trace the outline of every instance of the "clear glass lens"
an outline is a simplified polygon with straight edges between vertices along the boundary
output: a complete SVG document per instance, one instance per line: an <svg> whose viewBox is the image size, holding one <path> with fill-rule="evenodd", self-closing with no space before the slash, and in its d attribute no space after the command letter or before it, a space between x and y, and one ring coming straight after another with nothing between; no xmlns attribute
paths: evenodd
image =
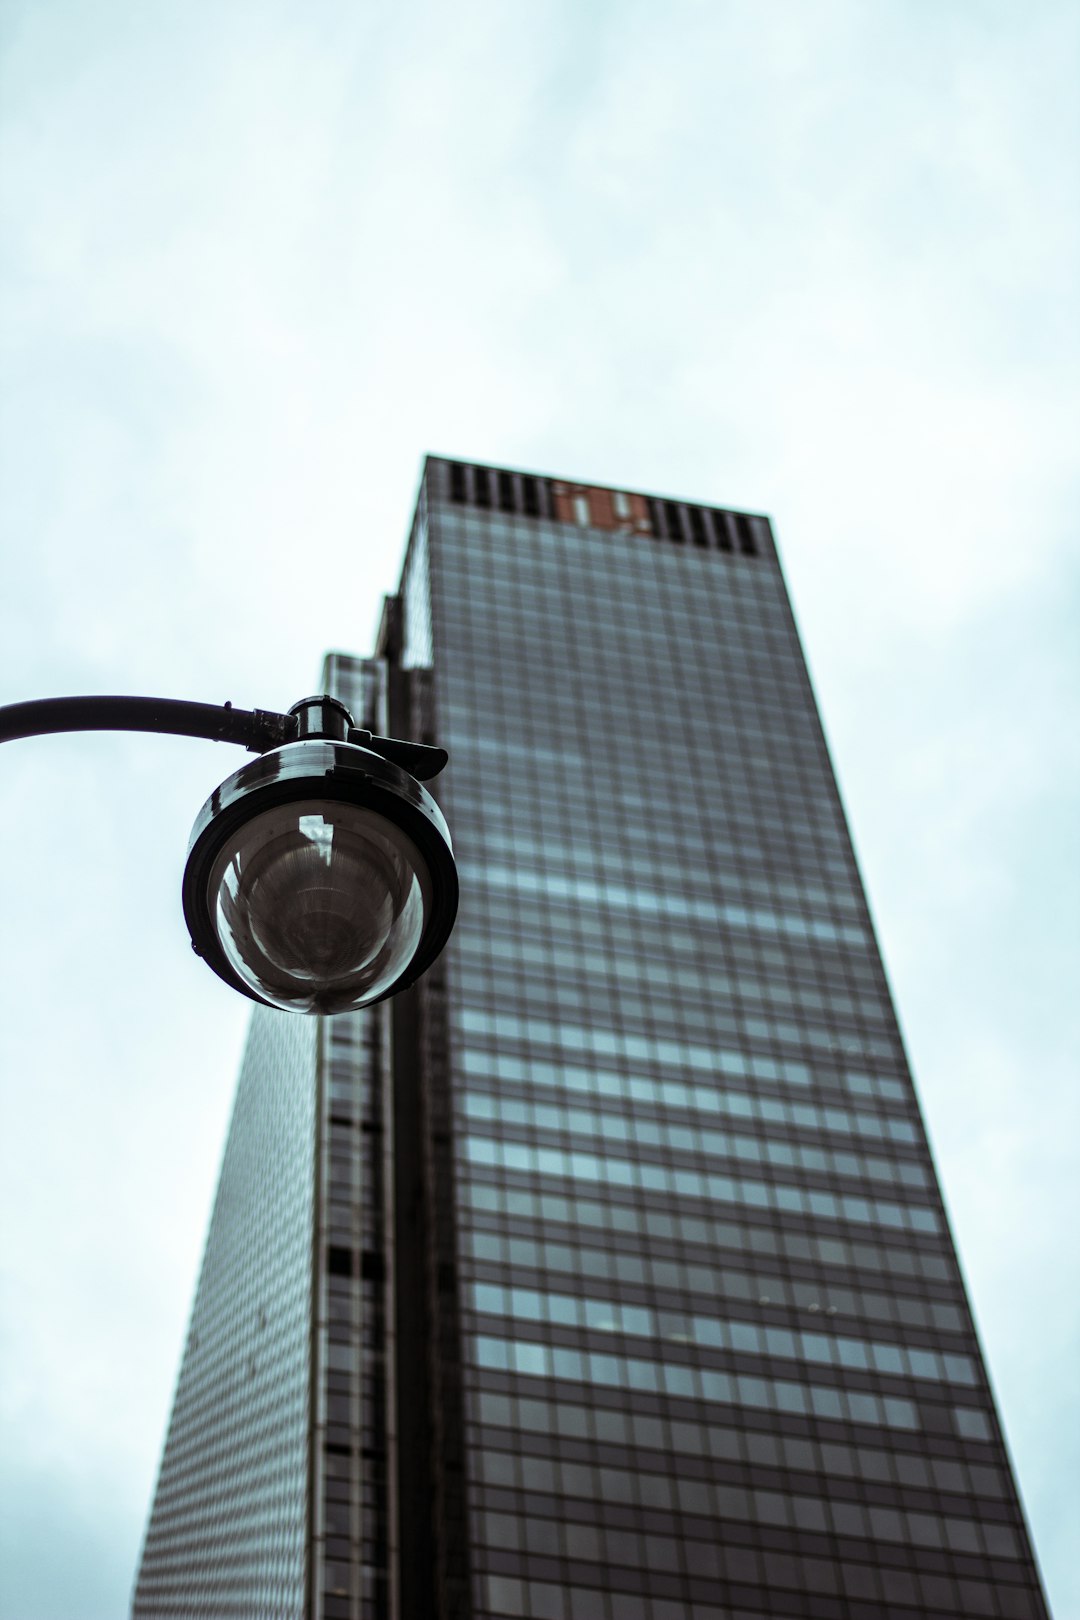
<svg viewBox="0 0 1080 1620"><path fill-rule="evenodd" d="M220 853L211 872L209 898L221 944L236 973L264 999L287 1010L332 1013L360 1007L378 998L404 973L420 942L430 898L430 880L425 863L408 835L373 810L309 800L267 810L242 826Z"/></svg>

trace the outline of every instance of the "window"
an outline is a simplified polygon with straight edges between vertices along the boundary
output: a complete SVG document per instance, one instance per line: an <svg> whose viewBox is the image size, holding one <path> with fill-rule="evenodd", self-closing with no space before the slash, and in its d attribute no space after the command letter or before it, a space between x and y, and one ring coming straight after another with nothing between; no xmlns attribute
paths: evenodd
<svg viewBox="0 0 1080 1620"><path fill-rule="evenodd" d="M663 503L663 509L666 533L670 539L679 543L685 541L678 507L676 503L670 500Z"/></svg>
<svg viewBox="0 0 1080 1620"><path fill-rule="evenodd" d="M757 555L757 545L750 520L744 513L735 514L735 525L738 536L739 550L746 555Z"/></svg>
<svg viewBox="0 0 1080 1620"><path fill-rule="evenodd" d="M711 513L715 541L718 549L730 553L733 549L732 541L729 532L726 513L715 511Z"/></svg>

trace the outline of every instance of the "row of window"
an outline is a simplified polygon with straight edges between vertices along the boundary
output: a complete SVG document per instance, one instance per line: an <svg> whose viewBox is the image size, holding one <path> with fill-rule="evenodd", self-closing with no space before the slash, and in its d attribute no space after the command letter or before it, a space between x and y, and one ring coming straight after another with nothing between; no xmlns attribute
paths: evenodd
<svg viewBox="0 0 1080 1620"><path fill-rule="evenodd" d="M443 632L474 633L480 628L501 640L507 620L528 630L550 624L554 647L569 651L576 667L595 667L603 680L614 658L633 662L641 650L646 656L662 652L665 639L677 671L720 669L794 682L800 667L800 644L792 628L777 580L760 593L732 593L733 576L723 571L675 569L673 576L651 567L625 572L622 557L601 546L587 558L553 555L531 557L506 547L498 555L447 552L444 540L434 578L432 602L441 645Z"/></svg>
<svg viewBox="0 0 1080 1620"><path fill-rule="evenodd" d="M524 720L538 730L546 719L575 738L592 732L601 757L611 757L612 744L599 722L607 719L624 740L637 716L649 721L637 736L643 757L655 758L654 750L675 738L726 736L740 765L755 742L770 745L757 764L789 765L776 746L787 737L797 748L803 764L816 773L819 784L829 781L827 758L797 659L764 644L719 648L710 641L676 659L672 644L679 631L657 630L583 647L533 613L495 609L496 619L480 614L447 623L439 657L456 658L447 672L446 696L467 702L466 724L477 730L499 729L509 700L520 700ZM483 681L493 667L505 671L507 688L484 688Z"/></svg>
<svg viewBox="0 0 1080 1620"><path fill-rule="evenodd" d="M599 763L611 762L630 741L655 771L659 760L670 765L679 743L700 745L705 738L717 753L711 759L698 754L697 765L708 781L737 786L741 778L773 780L800 779L816 794L829 779L819 737L792 684L782 684L774 671L768 677L709 669L707 676L648 671L638 659L615 663L604 673L567 653L563 657L547 636L505 623L497 639L487 630L482 649L475 647L468 663L460 657L441 694L458 710L456 722L462 734L482 732L496 740L505 734L507 716L518 710L535 732L563 730L569 739L589 741ZM692 729L679 713L691 706L696 724ZM628 707L627 683L633 684L633 708ZM535 706L542 690L546 707ZM491 685L493 671L500 684Z"/></svg>
<svg viewBox="0 0 1080 1620"><path fill-rule="evenodd" d="M741 1540L738 1521L813 1534L834 1535L937 1550L969 1556L1016 1560L1024 1556L1015 1530L1008 1524L965 1516L863 1504L843 1498L766 1489L746 1489L694 1479L660 1477L660 1498L667 1497L673 1508L704 1517L718 1516L733 1541ZM590 1536L565 1537L575 1553L562 1555L558 1520L529 1520L514 1514L485 1513L480 1520L481 1542L513 1551L534 1551L551 1556L572 1556L580 1560L678 1570L682 1562L683 1542L654 1533L640 1536L589 1526ZM604 1495L618 1501L634 1500L625 1469L598 1468L598 1482ZM608 1550L614 1544L619 1552L614 1558Z"/></svg>
<svg viewBox="0 0 1080 1620"><path fill-rule="evenodd" d="M481 1389L470 1398L470 1413L475 1422L520 1433L499 1441L514 1446L516 1454L500 1450L482 1453L482 1479L487 1485L554 1492L556 1481L543 1479L544 1462L529 1454L540 1449L532 1436L547 1436L552 1443L551 1455L568 1455L572 1442L608 1447L613 1457L631 1451L650 1484L648 1506L671 1509L677 1504L659 1493L650 1469L659 1465L660 1454L679 1458L677 1472L695 1478L719 1472L728 1483L775 1484L778 1477L827 1475L833 1494L854 1499L871 1499L865 1487L886 1486L899 1492L907 1505L921 1506L937 1501L957 1512L959 1499L975 1497L999 1504L1008 1498L1007 1482L1000 1468L959 1456L928 1453L921 1442L917 1451L868 1444L864 1434L852 1445L787 1432L738 1427L642 1411L636 1402L618 1406L547 1399L534 1394L512 1395ZM984 1414L974 1411L975 1418L983 1418L983 1437L990 1438ZM950 1436L944 1436L943 1445L955 1446ZM912 1443L897 1439L897 1448Z"/></svg>
<svg viewBox="0 0 1080 1620"><path fill-rule="evenodd" d="M638 947L633 931L613 925L607 939L597 939L592 932L566 940L564 930L527 935L521 915L500 927L475 894L468 896L469 914L476 921L458 952L485 967L493 960L506 963L507 970L533 973L538 969L548 977L575 980L584 976L596 984L613 988L629 984L644 990L661 986L693 1004L722 998L727 1010L791 1018L797 1015L815 1023L841 1024L851 1034L850 1025L892 1029L891 1011L881 998L862 995L856 1004L843 984L835 991L816 975L790 973L785 962L776 978L751 977L743 953L725 950L723 940L709 940L693 953L672 950L651 956ZM763 967L755 960L753 966L759 976Z"/></svg>
<svg viewBox="0 0 1080 1620"><path fill-rule="evenodd" d="M860 1110L757 1095L738 1089L659 1079L567 1063L552 1063L470 1045L460 1051L460 1069L465 1076L508 1084L558 1090L645 1108L679 1109L709 1115L722 1114L736 1120L756 1120L783 1130L812 1130L826 1135L859 1136L870 1142L915 1146L919 1138L914 1126L908 1119ZM775 1076L758 1073L753 1077L772 1080Z"/></svg>
<svg viewBox="0 0 1080 1620"><path fill-rule="evenodd" d="M462 1006L457 1013L458 1026L464 1036L483 1035L500 1040L518 1040L569 1051L578 1057L584 1052L600 1058L613 1058L622 1063L654 1063L721 1074L804 1087L813 1084L813 1075L806 1064L782 1058L772 1058L716 1047L701 1047L698 1043L647 1037L622 1030L529 1017L516 1017L511 1013L490 1013L478 1006Z"/></svg>
<svg viewBox="0 0 1080 1620"><path fill-rule="evenodd" d="M610 1028L621 1023L630 1031L650 1030L659 1039L702 1036L724 1049L761 1047L803 1061L878 1063L897 1059L899 1043L884 1035L874 1036L863 1028L812 1022L808 1017L796 1023L794 1012L739 1003L729 998L710 999L707 992L692 994L672 980L644 981L630 971L618 974L597 971L580 978L566 971L541 974L498 955L472 954L468 962L456 962L453 976L457 994L466 1001L516 1007L526 1017L559 1012L565 1017L595 1016ZM463 941L477 926L466 903L461 925ZM754 1061L768 1063L775 1059L757 1057Z"/></svg>
<svg viewBox="0 0 1080 1620"><path fill-rule="evenodd" d="M788 940L749 940L741 930L733 936L717 932L716 918L676 903L660 934L652 917L636 917L635 910L653 914L653 906L616 906L609 912L581 904L570 885L560 889L552 883L529 883L527 891L512 901L487 885L470 892L473 902L513 918L520 914L516 907L529 906L528 917L550 917L556 923L564 918L584 935L635 941L646 961L656 961L680 950L719 968L726 957L745 956L747 947L793 949ZM767 898L769 909L784 915L814 915L802 895L798 912L791 908L797 881L783 884L789 893L782 894L771 861L750 865L717 848L707 855L714 871L715 894L724 901L739 901L754 910ZM640 855L629 854L623 859L594 860L575 869L562 863L562 874L573 880L631 878L626 888L635 888L641 878L665 881L661 892L675 898L682 887L691 898L704 887L687 880L686 864L653 859L654 841L642 838ZM488 860L494 855L508 856L508 849L496 849L495 843L510 844L510 839L488 838L495 826L466 827L460 840L466 865L474 853ZM541 941L558 931L544 927L517 930ZM542 819L535 815L518 819L518 826L539 827ZM801 950L811 935L800 935L791 959L801 961ZM838 909L861 916L861 906L846 903ZM798 881L798 863L788 862L787 871ZM813 860L813 876L821 876L821 864ZM454 812L461 812L457 797L450 795ZM625 837L623 847L631 850L631 840ZM790 930L763 930L768 934ZM712 927L697 927L700 921Z"/></svg>
<svg viewBox="0 0 1080 1620"><path fill-rule="evenodd" d="M439 802L451 804L456 821L481 830L501 825L542 835L557 828L569 831L604 813L611 838L656 848L657 825L633 799L587 772L577 780L571 777L553 794L550 783L540 774L508 775L500 786L500 801L495 804L490 786L466 773L456 774L452 764L446 780L438 783ZM664 809L665 835L674 843L685 836L697 837L704 823L712 859L734 869L798 879L808 876L851 878L852 869L847 841L842 832L764 813L720 815L714 803L708 815L698 806ZM731 841L735 824L739 830L738 843Z"/></svg>
<svg viewBox="0 0 1080 1620"><path fill-rule="evenodd" d="M692 736L663 723L642 758L658 788L665 786L667 806L676 826L695 801L727 818L730 831L750 832L772 813L803 829L840 831L839 813L823 786L817 758L790 750L783 738L718 723L699 723ZM503 708L499 714L471 715L466 723L444 721L443 735L458 777L490 768L504 774L507 794L525 781L535 790L537 783L547 797L569 803L574 791L572 772L588 768L592 777L580 786L606 790L631 748L639 753L641 735L648 718L639 704L631 718L593 702L593 720L575 708L573 727L548 711L531 736L519 716L537 677L523 679L519 693L497 665L491 670L478 672L477 681L500 681ZM699 755L694 779L685 777L688 748ZM701 756L702 735L708 736L712 757ZM553 727L559 735L560 747L551 746ZM554 776L545 767L556 767Z"/></svg>
<svg viewBox="0 0 1080 1620"><path fill-rule="evenodd" d="M462 910L465 965L484 971L509 958L508 972L527 979L559 978L557 1005L577 970L600 997L654 984L671 991L670 998L660 997L649 1018L626 1016L589 1020L609 1029L629 1028L639 1032L673 1024L730 1029L737 1015L811 1029L878 1041L896 1028L877 998L875 982L868 973L838 973L816 950L743 938L697 940L676 928L666 933L663 952L658 954L648 932L634 921L559 908L546 912L533 901L523 900L518 907L486 901L483 895L466 890ZM880 1073L903 1083L908 1077L898 1039L885 1057L841 1058L845 1071ZM834 1061L813 1054L811 1071L835 1074ZM681 1004L679 1020L663 1014L665 998ZM864 998L870 996L873 1011L863 1012ZM692 994L682 993L689 983L695 987Z"/></svg>
<svg viewBox="0 0 1080 1620"><path fill-rule="evenodd" d="M673 865L669 865L666 873L658 872L651 861L629 859L619 863L619 867L615 868L615 862L593 862L593 875L609 880L610 876L625 876L636 891L645 897L640 910L654 910L651 891L639 885L642 877L648 875L653 883L667 876L673 886L663 894L673 915L679 915L703 922L712 922L693 901L687 902L678 891L678 885L691 890L691 881ZM543 883L528 882L528 888L535 893L546 893L550 890L560 899L578 899L578 894L573 893L574 886L589 885L592 879L577 873L560 873L553 865L546 870ZM704 934L704 942L708 948L708 955L699 944L694 960L707 970L716 970L717 960L724 956L724 941L701 930ZM725 905L723 922L734 923L739 927L761 927L761 911L742 907L737 910ZM741 902L751 898L745 894L746 885L730 882L718 877L715 885L726 901L733 901L736 891L744 891L737 896ZM652 969L663 961L667 955L667 945L664 940L664 951L658 951L655 947L647 957L637 953L642 966ZM485 862L489 862L494 854L486 838L477 838L473 848L478 852L483 852ZM722 974L717 976L716 983L709 977L709 987L721 990L732 988ZM821 938L821 924L818 919L811 919L808 928L811 938ZM788 910L782 913L782 932L789 933L793 930L788 920L793 914ZM473 864L468 857L471 853L467 848L460 866L468 870ZM874 1021L881 1022L881 1017L886 1011L883 1006L876 1006ZM674 969L675 975L682 970L683 964L675 960ZM597 956L586 957L585 966L597 961ZM608 889L615 888L610 881L604 881L601 888ZM607 893L596 898L607 902ZM622 909L629 909L619 901L614 902ZM542 935L538 937L541 945L547 942ZM772 927L766 932L776 932L776 927ZM776 905L776 894L770 898ZM695 892L701 894L701 884ZM600 957L598 966L604 966ZM790 907L790 896L786 896L787 901ZM831 927L837 927L835 919ZM571 966L576 966L576 958Z"/></svg>
<svg viewBox="0 0 1080 1620"><path fill-rule="evenodd" d="M461 800L485 807L476 821L469 816L466 829L485 857L497 851L483 838L501 825L511 828L514 845L531 836L541 847L533 871L548 866L569 876L617 883L622 879L667 893L686 887L689 894L801 914L823 912L829 921L832 901L808 900L807 887L838 878L851 897L841 901L839 909L858 918L863 912L841 832L829 841L823 819L811 823L798 812L804 788L795 780L787 793L772 782L757 798L726 783L721 790L707 789L704 799L657 803L652 823L638 806L622 802L598 771L584 766L573 787L565 790L542 764L516 763L497 807L491 801L495 787L487 772L471 772L450 740L451 771L439 791L457 806ZM563 860L550 847L551 838L585 829L598 843L585 858ZM520 849L503 849L512 864L522 858Z"/></svg>
<svg viewBox="0 0 1080 1620"><path fill-rule="evenodd" d="M459 662L440 690L440 701L452 705L446 722L457 727L460 742L481 735L500 748L515 714L522 717L518 740L523 755L532 753L531 744L584 748L604 773L614 773L630 746L659 786L665 776L656 766L680 763L685 776L687 756L678 761L679 748L698 748L694 770L709 784L801 783L812 796L812 819L831 819L831 777L821 738L811 725L812 711L796 706L795 692L770 683L737 681L725 675L723 688L702 693L697 681L667 673L654 676L634 660L611 668L602 679L596 670L579 669L545 642L545 659L530 661L528 639L505 628L506 646L499 655ZM687 777L681 785L685 796L694 792L694 781ZM503 684L490 685L493 669ZM703 743L716 753L701 753Z"/></svg>
<svg viewBox="0 0 1080 1620"><path fill-rule="evenodd" d="M806 944L736 932L724 936L714 930L691 929L668 920L663 926L664 953L656 953L656 927L631 913L598 911L546 896L508 895L484 887L467 891L465 898L472 915L482 919L485 927L518 938L578 949L592 940L607 953L629 955L637 962L669 961L674 964L703 962L720 974L760 974L770 988L816 988L828 996L851 989L884 993L884 981L871 954L837 953ZM453 799L453 807L461 821L459 800Z"/></svg>
<svg viewBox="0 0 1080 1620"><path fill-rule="evenodd" d="M462 881L566 899L588 906L609 906L645 912L651 915L693 919L707 924L785 935L795 939L847 945L864 950L870 942L864 929L855 924L766 909L714 903L685 894L656 891L637 884L634 888L561 875L549 870L538 871L519 865L512 868L489 863L482 865L462 862L460 868Z"/></svg>
<svg viewBox="0 0 1080 1620"><path fill-rule="evenodd" d="M748 1206L780 1214L883 1226L899 1231L935 1236L942 1228L936 1211L927 1207L851 1195L840 1195L797 1185L761 1181L632 1160L597 1152L585 1153L469 1135L464 1142L464 1157L470 1164L528 1174L598 1182L613 1187Z"/></svg>
<svg viewBox="0 0 1080 1620"><path fill-rule="evenodd" d="M539 730L546 717L551 727L565 728L573 738L592 733L601 757L611 757L614 741L625 739L635 718L648 723L638 731L638 747L651 761L665 744L689 736L693 714L697 739L726 740L725 758L708 762L713 769L745 765L755 743L769 745L756 764L781 771L798 762L817 777L817 784L828 781L826 758L797 664L754 662L748 650L737 658L699 654L685 657L681 668L672 664L671 635L650 636L655 645L594 647L588 652L554 634L538 617L504 613L498 621L447 626L446 647L440 641L440 658L456 656L445 694L466 703L469 727L498 732L510 702L518 703L526 720ZM506 687L484 686L493 669L505 675ZM786 737L798 747L798 757L781 754L778 745ZM626 683L633 682L632 709Z"/></svg>
<svg viewBox="0 0 1080 1620"><path fill-rule="evenodd" d="M839 1314L918 1329L952 1333L966 1332L967 1325L961 1311L951 1303L899 1293L845 1287L820 1277L810 1280L736 1268L696 1259L677 1259L656 1251L656 1245L602 1249L564 1239L511 1237L479 1228L466 1235L466 1253L479 1264L482 1277L494 1266L510 1267L519 1279L524 1271L561 1273L690 1298L738 1300L745 1305L823 1314L831 1318ZM705 1223L699 1223L698 1239L706 1241Z"/></svg>
<svg viewBox="0 0 1080 1620"><path fill-rule="evenodd" d="M437 555L474 562L505 554L510 545L515 567L544 567L548 578L560 569L571 579L589 576L598 570L617 579L678 580L683 567L666 548L626 546L627 530L645 534L652 525L646 497L629 492L579 487L588 497L588 515L594 519L587 537L574 531L587 527L581 521L586 508L573 506L573 494L563 493L559 502L563 515L541 526L515 524L513 514L490 507L477 516L475 502L449 502L439 509ZM696 574L714 583L715 592L770 601L777 597L778 570L726 569L714 558ZM758 555L765 555L770 530L767 519L751 514L701 507L702 516L742 518L752 537L758 541ZM742 550L732 524L712 524L715 547L695 545L691 534L684 557L702 550L729 551L720 541L724 528L732 541L731 552ZM666 534L661 501L657 538L675 538ZM689 520L680 526L685 543L691 527ZM605 527L603 507L609 503L610 522ZM690 503L675 503L688 513Z"/></svg>
<svg viewBox="0 0 1080 1620"><path fill-rule="evenodd" d="M676 882L685 882L689 872L698 871L708 858L710 865L709 882L718 890L728 890L744 899L775 901L777 895L798 905L827 911L831 908L859 914L862 909L861 897L853 883L835 884L828 890L805 879L797 882L740 865L730 871L716 868L714 845L700 830L678 841L665 830L663 837L653 832L649 838L650 851L615 850L609 841L575 842L559 839L547 828L541 841L517 832L508 837L486 828L478 840L486 854L497 853L519 860L531 857L553 869L574 872L575 868L590 876L617 876L653 877L668 875Z"/></svg>
<svg viewBox="0 0 1080 1620"><path fill-rule="evenodd" d="M920 1426L917 1407L907 1399L769 1377L728 1374L713 1369L646 1358L585 1351L541 1342L481 1335L472 1339L472 1363L479 1369L544 1378L742 1406L768 1411L916 1431Z"/></svg>
<svg viewBox="0 0 1080 1620"><path fill-rule="evenodd" d="M563 1019L597 1017L610 1029L622 1023L628 1034L664 1043L705 1043L726 1051L755 1046L757 1063L784 1061L777 1052L776 1024L762 1022L723 1003L708 1003L638 990L633 983L612 983L594 978L586 985L577 985L569 975L558 979L500 972L494 964L479 964L471 971L451 959L452 997L473 1007L493 1001L492 991L499 991L503 1003L520 1008L521 1022L549 1022L538 1014L562 1014ZM877 1061L851 1043L845 1043L844 1053L826 1053L829 1059ZM827 1072L814 1050L814 1070L823 1090L836 1088L837 1081L827 1082ZM476 926L467 913L459 925L464 930ZM499 1037L499 1046L516 1042L514 1037ZM794 1048L800 1060L806 1048Z"/></svg>
<svg viewBox="0 0 1080 1620"><path fill-rule="evenodd" d="M829 763L797 643L708 608L699 619L669 613L653 618L638 613L620 623L592 611L587 621L575 626L562 592L544 609L536 586L524 581L520 598L487 600L483 578L462 585L470 597L437 616L440 699L464 704L462 719L475 730L501 724L509 696L521 702L523 720L533 728L565 729L572 738L592 734L601 758L610 757L613 750L600 721L607 718L624 740L638 715L649 723L637 736L643 756L669 737L709 736L720 727L740 751L756 740L773 746L760 758L784 763L775 746L787 737L823 782L829 782ZM493 666L505 672L507 689L483 685ZM604 614L616 613L602 584Z"/></svg>
<svg viewBox="0 0 1080 1620"><path fill-rule="evenodd" d="M808 763L789 756L783 739L720 725L696 729L679 748L677 735L670 740L668 767L655 773L648 802L637 789L644 774L626 774L631 736L638 752L647 718L636 703L631 715L593 703L594 723L585 726L578 709L563 722L548 709L549 741L536 744L500 738L499 729L510 730L518 713L527 706L529 685L516 692L512 675L500 668L476 673L475 688L490 692L493 678L501 683L506 719L489 728L485 746L476 741L476 722L449 736L454 746L452 761L464 766L451 778L461 787L488 769L483 761L469 761L468 752L487 753L498 783L497 797L492 794L493 783L484 783L494 816L508 808L520 811L539 798L548 813L567 815L601 800L605 817L621 836L656 837L662 808L664 834L699 833L703 813L709 826L709 842L727 835L737 836L739 850L769 826L805 839L816 837L846 850L845 828L836 805L821 803L813 816L806 815L804 794L820 789L821 775ZM451 688L456 704L471 704L475 684L455 680ZM703 737L724 754L724 766L702 754ZM582 766L559 770L568 753L581 755ZM698 754L698 771L687 775L688 750ZM553 730L561 731L560 747L549 746ZM654 765L657 757L650 744L648 759ZM674 694L673 702L684 702L685 694ZM659 805L657 794L667 785Z"/></svg>
<svg viewBox="0 0 1080 1620"><path fill-rule="evenodd" d="M594 533L586 540L563 529L525 530L522 525L475 523L456 512L443 510L439 520L434 572L437 598L466 606L469 587L476 586L501 603L528 602L528 591L535 589L538 602L551 614L562 600L567 606L561 621L572 630L597 617L594 605L601 601L612 610L601 617L606 638L616 637L627 624L662 622L665 618L706 631L713 616L761 634L771 631L796 646L787 615L778 571L729 569L704 566L690 571L672 554L649 547L628 549L615 534Z"/></svg>
<svg viewBox="0 0 1080 1620"><path fill-rule="evenodd" d="M532 1230L532 1222L561 1223L615 1233L646 1234L653 1245L666 1240L736 1251L743 1256L791 1260L860 1273L880 1273L898 1281L920 1279L929 1284L957 1284L955 1269L945 1254L872 1241L869 1237L825 1236L806 1228L715 1218L673 1207L621 1202L618 1195L595 1199L557 1194L552 1190L477 1181L463 1185L462 1200L480 1215L500 1216L514 1223L514 1230Z"/></svg>
<svg viewBox="0 0 1080 1620"><path fill-rule="evenodd" d="M573 1137L578 1143L582 1137L633 1144L653 1149L668 1149L677 1154L705 1155L712 1160L733 1159L785 1169L798 1168L814 1174L878 1181L924 1191L932 1185L926 1169L918 1162L879 1158L756 1135L739 1135L698 1128L636 1113L630 1117L623 1111L601 1112L508 1098L496 1093L467 1092L460 1101L466 1119L500 1123L530 1133L549 1132Z"/></svg>
<svg viewBox="0 0 1080 1620"><path fill-rule="evenodd" d="M756 556L759 552L755 521L743 513L704 508L677 501L646 498L654 535L671 540L678 544L689 543L701 549L713 548L728 553L737 551L743 555Z"/></svg>
<svg viewBox="0 0 1080 1620"><path fill-rule="evenodd" d="M817 738L796 644L782 627L773 631L707 603L699 615L666 612L651 614L624 603L621 619L599 620L594 614L584 640L564 610L565 593L552 593L546 603L541 588L528 580L513 592L494 590L481 576L462 584L462 595L441 601L436 620L440 650L457 651L454 674L465 679L520 645L520 659L512 665L517 686L525 675L545 678L552 688L549 694L580 730L584 711L568 701L572 689L581 688L581 701L593 706L612 700L616 709L625 712L627 695L619 692L618 675L636 674L642 691L635 704L656 708L659 693L673 686L705 703L720 717L738 721L752 731L755 719L767 718L781 730L794 730L806 745ZM479 712L499 713L500 693L488 692ZM688 721L677 713L670 718L674 727L685 730ZM621 609L605 595L606 610L614 615ZM538 720L543 712L535 702L527 710Z"/></svg>
<svg viewBox="0 0 1080 1620"><path fill-rule="evenodd" d="M750 1040L771 1040L773 1029L788 1029L793 1018L809 1029L825 1025L837 1038L823 1049L837 1044L845 1055L853 1050L870 1024L891 1034L894 1026L888 1009L875 998L828 991L818 979L785 977L770 983L743 972L717 969L702 951L694 962L672 954L651 960L624 939L566 943L560 938L529 940L514 926L497 927L467 900L454 955L473 979L487 974L506 996L520 1004L542 1002L565 1006L567 993L576 988L587 992L587 1002L606 1023L613 1023L625 1000L670 1022L666 1014L676 1010L685 1029L742 1029ZM501 999L494 994L483 994L485 1000Z"/></svg>
<svg viewBox="0 0 1080 1620"><path fill-rule="evenodd" d="M554 519L554 510L550 479L543 477L451 461L447 464L449 500L460 505L471 504L483 510L497 509L507 514L521 514L529 517Z"/></svg>
<svg viewBox="0 0 1080 1620"><path fill-rule="evenodd" d="M587 644L576 637L564 618L557 624L530 599L527 608L477 601L472 612L453 610L440 623L439 656L448 664L440 697L466 701L461 719L474 730L499 729L509 696L522 697L523 720L538 731L546 720L575 737L593 733L601 756L611 757L611 743L598 722L606 717L624 740L638 715L648 718L648 728L637 735L643 756L673 737L710 736L721 730L740 754L756 741L772 745L758 761L787 765L776 744L788 738L821 784L829 780L828 760L796 649L781 638L753 634L742 624L719 625L710 614L708 627L644 622L603 634L589 627ZM495 666L506 669L507 689L484 687L483 677Z"/></svg>
<svg viewBox="0 0 1080 1620"><path fill-rule="evenodd" d="M626 524L657 538L723 552L756 556L759 550L754 521L745 514L701 507L669 499L644 498L649 521L635 520L635 507L626 491L590 489L577 485L567 500L572 521L580 528L589 528L600 514L593 511L591 503L603 503L602 528ZM448 462L448 497L454 504L554 520L558 509L551 479L459 462Z"/></svg>
<svg viewBox="0 0 1080 1620"><path fill-rule="evenodd" d="M795 1330L727 1318L656 1310L646 1305L621 1303L615 1300L484 1283L472 1284L472 1300L476 1312L555 1326L643 1337L658 1337L715 1351L799 1360L839 1369L956 1383L970 1387L978 1384L978 1371L969 1356L817 1331Z"/></svg>
<svg viewBox="0 0 1080 1620"><path fill-rule="evenodd" d="M1044 1620L1046 1609L1028 1586L1006 1588L983 1581L885 1567L878 1571L859 1563L808 1558L793 1559L772 1553L747 1555L748 1569L735 1574L738 1608L697 1595L695 1602L631 1589L631 1579L617 1568L612 1571L610 1590L491 1572L477 1579L476 1620L526 1616L531 1620L804 1620L809 1611L801 1599L802 1593L821 1594L830 1614L855 1612L864 1620L949 1620L999 1616L1006 1620ZM747 1585L760 1579L759 1569L766 1573L783 1568L791 1575L782 1582L789 1594ZM824 1595L843 1592L843 1599Z"/></svg>

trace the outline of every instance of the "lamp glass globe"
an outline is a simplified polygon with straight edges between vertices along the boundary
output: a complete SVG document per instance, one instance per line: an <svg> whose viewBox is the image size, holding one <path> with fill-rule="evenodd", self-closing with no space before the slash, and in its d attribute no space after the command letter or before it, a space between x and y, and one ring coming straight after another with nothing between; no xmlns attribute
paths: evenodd
<svg viewBox="0 0 1080 1620"><path fill-rule="evenodd" d="M330 1014L362 1007L384 995L406 972L420 944L432 896L428 867L410 837L388 818L369 808L312 799L295 801L266 810L244 823L219 851L210 874L208 898L221 946L234 970L259 997L282 1009Z"/></svg>

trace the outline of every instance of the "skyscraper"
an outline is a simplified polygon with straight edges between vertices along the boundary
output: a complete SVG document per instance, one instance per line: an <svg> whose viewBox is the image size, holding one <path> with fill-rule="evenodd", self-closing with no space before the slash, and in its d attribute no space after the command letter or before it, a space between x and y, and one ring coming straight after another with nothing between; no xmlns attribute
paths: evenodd
<svg viewBox="0 0 1080 1620"><path fill-rule="evenodd" d="M1047 1613L771 533L766 518L432 458L427 460L398 595L387 600L374 659L329 657L325 682L366 725L446 745L452 762L438 789L460 858L462 911L447 953L413 991L367 1012L317 1023L256 1011L138 1578L133 1613L417 1620L529 1616L544 1620L888 1620L979 1616L1039 1620Z"/></svg>

